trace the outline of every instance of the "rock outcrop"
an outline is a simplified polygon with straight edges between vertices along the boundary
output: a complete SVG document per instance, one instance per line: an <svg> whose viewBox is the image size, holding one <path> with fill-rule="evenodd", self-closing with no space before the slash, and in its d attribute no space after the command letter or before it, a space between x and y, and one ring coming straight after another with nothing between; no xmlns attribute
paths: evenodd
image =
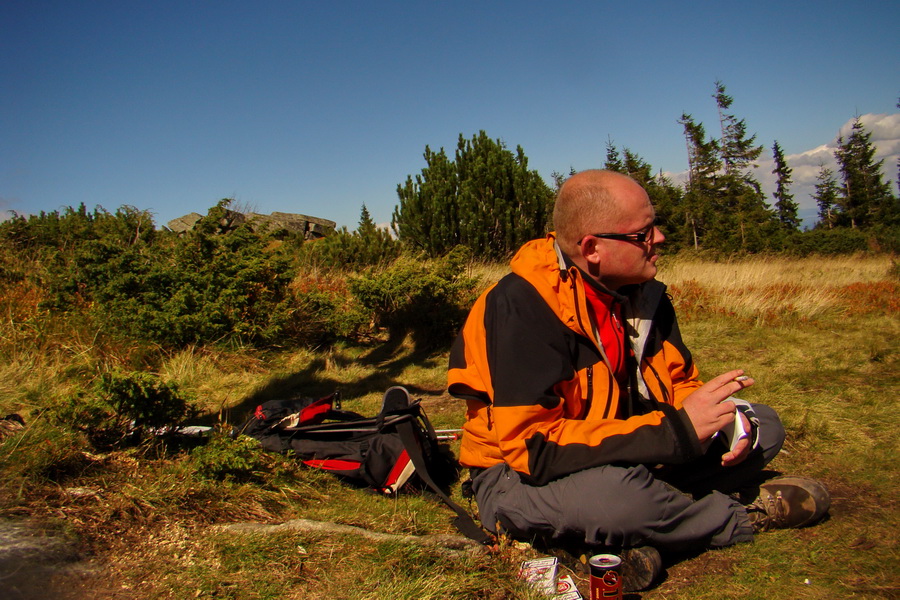
<svg viewBox="0 0 900 600"><path fill-rule="evenodd" d="M299 214L292 213L274 212L270 214L244 213L233 211L227 211L225 215L219 222L219 230L224 233L245 224L256 230L264 230L272 231L283 230L302 233L305 239L312 239L324 237L330 231L335 229L336 223L330 220ZM192 229L203 216L198 213L193 212L167 222L167 229L177 233L183 233Z"/></svg>

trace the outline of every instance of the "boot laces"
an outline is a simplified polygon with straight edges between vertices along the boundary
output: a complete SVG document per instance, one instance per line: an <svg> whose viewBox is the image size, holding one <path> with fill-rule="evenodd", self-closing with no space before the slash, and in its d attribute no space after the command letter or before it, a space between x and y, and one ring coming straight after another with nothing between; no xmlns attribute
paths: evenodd
<svg viewBox="0 0 900 600"><path fill-rule="evenodd" d="M787 504L782 495L781 490L773 494L763 494L747 507L748 514L754 527L754 531L767 531L774 528L784 527L787 516Z"/></svg>

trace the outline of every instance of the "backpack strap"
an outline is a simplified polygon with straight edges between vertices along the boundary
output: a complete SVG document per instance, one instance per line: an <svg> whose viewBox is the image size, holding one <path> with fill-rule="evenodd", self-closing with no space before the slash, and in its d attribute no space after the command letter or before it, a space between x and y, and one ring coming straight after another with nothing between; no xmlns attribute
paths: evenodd
<svg viewBox="0 0 900 600"><path fill-rule="evenodd" d="M453 501L434 481L427 468L427 463L423 454L415 417L408 419L399 419L393 424L401 439L418 476L429 488L433 492L441 498L443 502L458 515L453 521L456 528L467 537L483 545L492 545L493 541L465 510ZM387 390L379 419L381 425L387 412L399 411L413 409L416 415L421 415L419 402L411 403L407 389L400 386L395 386ZM430 435L434 435L434 431L427 419L423 419Z"/></svg>
<svg viewBox="0 0 900 600"><path fill-rule="evenodd" d="M409 420L397 423L396 428L420 479L452 509L457 515L453 522L457 529L467 537L483 545L492 545L493 541L465 510L450 499L448 495L434 482L428 470L415 429L414 421Z"/></svg>

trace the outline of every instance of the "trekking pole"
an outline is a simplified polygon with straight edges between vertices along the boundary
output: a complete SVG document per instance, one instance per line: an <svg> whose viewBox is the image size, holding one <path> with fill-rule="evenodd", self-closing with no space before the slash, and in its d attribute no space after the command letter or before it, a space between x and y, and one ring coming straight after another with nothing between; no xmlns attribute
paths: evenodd
<svg viewBox="0 0 900 600"><path fill-rule="evenodd" d="M441 429L439 430L435 430L436 436L438 440L450 441L455 440L460 438L463 430L461 429Z"/></svg>

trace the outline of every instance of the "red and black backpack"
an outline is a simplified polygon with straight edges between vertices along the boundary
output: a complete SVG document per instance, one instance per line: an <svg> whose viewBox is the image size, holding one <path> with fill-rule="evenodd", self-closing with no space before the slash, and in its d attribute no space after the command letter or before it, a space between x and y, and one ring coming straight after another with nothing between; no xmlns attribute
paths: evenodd
<svg viewBox="0 0 900 600"><path fill-rule="evenodd" d="M441 443L419 400L413 401L405 387L393 386L385 392L381 410L375 417L368 417L341 409L338 392L321 398L300 398L268 401L258 406L252 416L235 434L244 434L256 438L266 450L296 455L305 465L327 471L353 484L363 486L387 495L395 495L407 486L431 490L458 514L454 523L459 530L472 539L487 544L491 540L466 512L449 498L447 490L459 477L459 464L449 447Z"/></svg>

